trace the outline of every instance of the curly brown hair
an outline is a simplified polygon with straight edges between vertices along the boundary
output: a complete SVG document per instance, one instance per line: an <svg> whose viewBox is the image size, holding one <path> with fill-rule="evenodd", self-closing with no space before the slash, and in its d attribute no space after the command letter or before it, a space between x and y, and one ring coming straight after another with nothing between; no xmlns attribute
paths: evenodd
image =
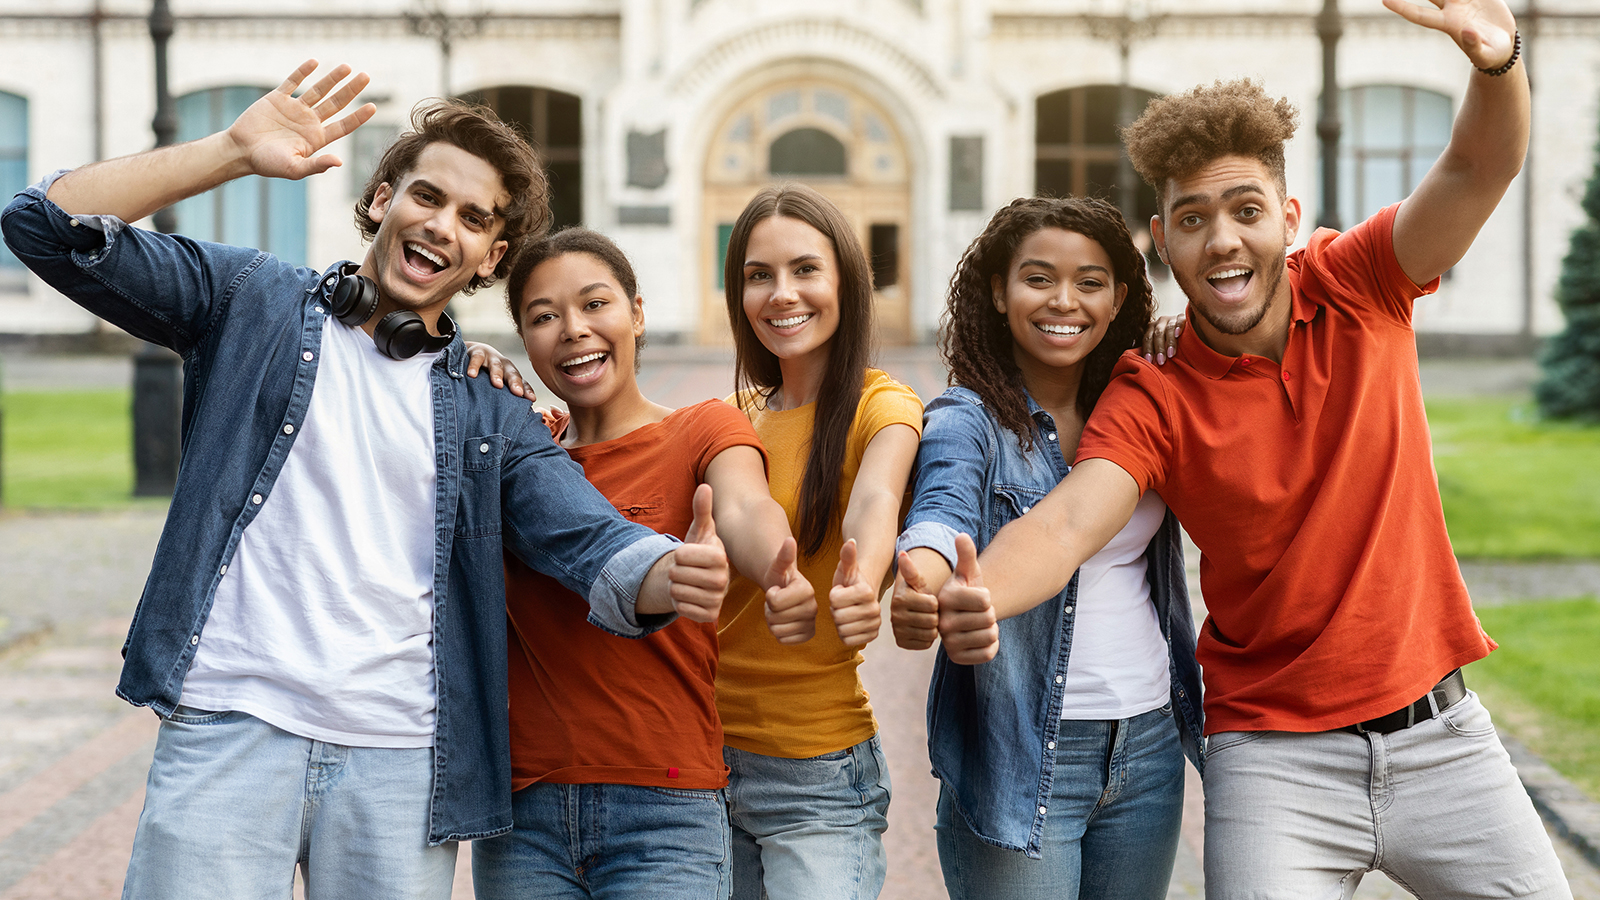
<svg viewBox="0 0 1600 900"><path fill-rule="evenodd" d="M1110 258L1116 283L1127 287L1126 297L1100 343L1084 359L1075 403L1086 418L1108 384L1117 359L1125 350L1138 346L1153 317L1155 303L1144 260L1116 207L1095 198L1018 198L997 212L984 230L966 250L950 280L947 304L941 323L939 347L950 373L949 384L959 384L976 392L999 424L1016 434L1023 450L1032 449L1034 426L1028 413L1024 380L1013 356L1014 342L1006 316L995 309L991 284L994 277L1006 278L1020 246L1030 236L1044 228L1059 228L1083 235L1098 243Z"/></svg>
<svg viewBox="0 0 1600 900"><path fill-rule="evenodd" d="M1284 144L1296 133L1298 111L1286 98L1270 98L1260 83L1249 78L1198 86L1188 92L1155 98L1136 121L1121 131L1130 162L1142 178L1155 188L1159 208L1164 216L1168 179L1185 179L1221 156L1236 155L1258 159L1272 176L1281 196L1287 196Z"/></svg>
<svg viewBox="0 0 1600 900"><path fill-rule="evenodd" d="M520 317L523 294L535 269L544 262L573 253L587 254L605 266L613 276L624 297L631 302L639 296L636 275L626 255L610 238L598 232L578 226L571 226L527 244L516 256L507 281L506 307L518 335L523 333L523 323ZM638 373L643 365L641 353L647 342L644 333L635 336L634 370Z"/></svg>
<svg viewBox="0 0 1600 900"><path fill-rule="evenodd" d="M544 234L551 222L548 179L532 148L514 128L504 123L487 107L455 99L440 99L423 102L412 110L411 130L399 136L385 151L354 208L354 219L365 240L375 239L380 225L369 218L369 210L381 184L395 185L414 168L424 148L435 142L448 143L485 160L499 173L510 201L493 212L503 224L499 237L508 242L511 252L504 254L490 277L474 276L461 293L469 294L505 276L522 241Z"/></svg>

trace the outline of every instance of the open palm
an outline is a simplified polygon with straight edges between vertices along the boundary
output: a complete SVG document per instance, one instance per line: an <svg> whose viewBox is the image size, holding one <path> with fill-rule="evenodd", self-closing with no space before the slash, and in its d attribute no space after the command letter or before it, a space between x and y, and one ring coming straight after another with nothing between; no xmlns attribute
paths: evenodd
<svg viewBox="0 0 1600 900"><path fill-rule="evenodd" d="M1403 0L1382 0L1387 8L1414 23L1443 32L1451 37L1477 68L1492 69L1501 66L1511 57L1516 29L1515 18L1503 0L1429 0L1421 4Z"/></svg>
<svg viewBox="0 0 1600 900"><path fill-rule="evenodd" d="M346 135L370 119L376 109L370 102L338 120L328 121L358 96L371 79L363 72L349 78L352 69L344 64L336 67L296 98L292 93L317 68L317 60L308 60L290 74L280 86L257 100L229 127L227 134L249 161L251 171L260 175L297 180L341 164L333 154L318 154L325 146Z"/></svg>

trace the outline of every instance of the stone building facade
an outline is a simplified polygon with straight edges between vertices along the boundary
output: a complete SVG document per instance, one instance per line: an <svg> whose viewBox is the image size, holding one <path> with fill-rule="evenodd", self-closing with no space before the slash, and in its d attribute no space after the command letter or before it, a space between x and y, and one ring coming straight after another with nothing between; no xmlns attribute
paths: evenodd
<svg viewBox="0 0 1600 900"><path fill-rule="evenodd" d="M552 171L558 222L584 224L612 235L635 259L653 341L716 344L728 339L718 265L729 227L745 200L769 179L804 180L829 194L850 216L873 255L884 343L927 341L936 328L946 281L961 251L995 208L1018 194L1084 192L1103 194L1141 221L1154 204L1122 162L1114 130L1152 97L1216 79L1254 76L1301 107L1302 130L1289 149L1289 186L1314 222L1323 211L1315 124L1321 87L1320 0L454 0L283 0L267 9L241 0L172 0L178 26L169 50L183 139L219 128L306 57L350 63L371 73L376 119L334 148L348 165L298 184L242 181L182 205L178 218L185 233L265 247L314 268L363 252L349 215L375 155L425 97L462 94L487 103L529 132ZM1516 0L1534 87L1534 135L1529 162L1468 255L1416 312L1421 343L1481 350L1518 348L1561 327L1551 293L1594 159L1600 91L1600 6L1592 0ZM8 193L50 171L149 147L154 104L148 6L127 0L0 0L0 189ZM1346 224L1404 196L1442 148L1467 84L1467 63L1446 37L1407 24L1373 0L1344 0L1338 61L1344 129L1338 217ZM0 255L0 333L73 334L95 330L95 321ZM460 300L460 317L470 334L508 331L498 291ZM1181 298L1168 280L1159 286L1165 312L1181 309Z"/></svg>

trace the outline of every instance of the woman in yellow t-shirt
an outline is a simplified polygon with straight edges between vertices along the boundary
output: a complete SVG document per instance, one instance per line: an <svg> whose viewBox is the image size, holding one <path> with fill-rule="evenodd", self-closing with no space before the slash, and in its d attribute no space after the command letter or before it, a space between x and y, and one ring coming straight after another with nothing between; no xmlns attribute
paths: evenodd
<svg viewBox="0 0 1600 900"><path fill-rule="evenodd" d="M729 809L733 838L733 898L808 898L875 898L883 885L887 862L882 843L890 786L870 705L857 674L861 647L876 636L880 622L879 598L893 555L902 502L919 439L922 407L913 391L867 365L873 333L870 267L850 224L831 202L804 185L781 185L765 189L750 201L732 229L725 264L726 297L736 348L736 404L746 412L769 453L769 489L786 512L801 549L800 571L819 593L816 636L802 645L780 646L766 626L760 587L740 580L730 588L719 626L721 653L716 685L730 771Z"/></svg>

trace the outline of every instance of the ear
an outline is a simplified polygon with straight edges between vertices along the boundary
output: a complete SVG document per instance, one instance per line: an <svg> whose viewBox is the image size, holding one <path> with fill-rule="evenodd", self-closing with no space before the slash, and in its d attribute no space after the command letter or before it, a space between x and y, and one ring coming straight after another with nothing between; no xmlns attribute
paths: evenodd
<svg viewBox="0 0 1600 900"><path fill-rule="evenodd" d="M477 267L475 271L478 276L486 279L492 277L499 262L505 254L509 246L506 240L498 240L493 244L483 260Z"/></svg>
<svg viewBox="0 0 1600 900"><path fill-rule="evenodd" d="M1158 256L1162 263L1170 266L1165 240L1163 219L1160 215L1154 215L1150 221L1150 231L1153 244Z"/></svg>
<svg viewBox="0 0 1600 900"><path fill-rule="evenodd" d="M1285 247L1291 246L1295 242L1300 224L1302 213L1300 201L1294 197L1290 197L1285 201L1284 210L1285 232Z"/></svg>
<svg viewBox="0 0 1600 900"><path fill-rule="evenodd" d="M643 307L644 301L642 295L636 295L633 299L631 313L633 325L632 329L633 333L636 337L644 334L645 330L644 312Z"/></svg>
<svg viewBox="0 0 1600 900"><path fill-rule="evenodd" d="M381 224L386 213L387 209L393 198L393 188L389 183L385 182L379 185L375 192L374 198L369 205L367 216L374 223Z"/></svg>
<svg viewBox="0 0 1600 900"><path fill-rule="evenodd" d="M1004 282L1001 276L997 274L991 276L991 296L992 302L995 308L1001 315L1005 315L1007 311L1004 288Z"/></svg>
<svg viewBox="0 0 1600 900"><path fill-rule="evenodd" d="M1126 298L1128 287L1126 284L1119 283L1116 287L1115 296L1116 298L1113 307L1113 320L1117 315Z"/></svg>

